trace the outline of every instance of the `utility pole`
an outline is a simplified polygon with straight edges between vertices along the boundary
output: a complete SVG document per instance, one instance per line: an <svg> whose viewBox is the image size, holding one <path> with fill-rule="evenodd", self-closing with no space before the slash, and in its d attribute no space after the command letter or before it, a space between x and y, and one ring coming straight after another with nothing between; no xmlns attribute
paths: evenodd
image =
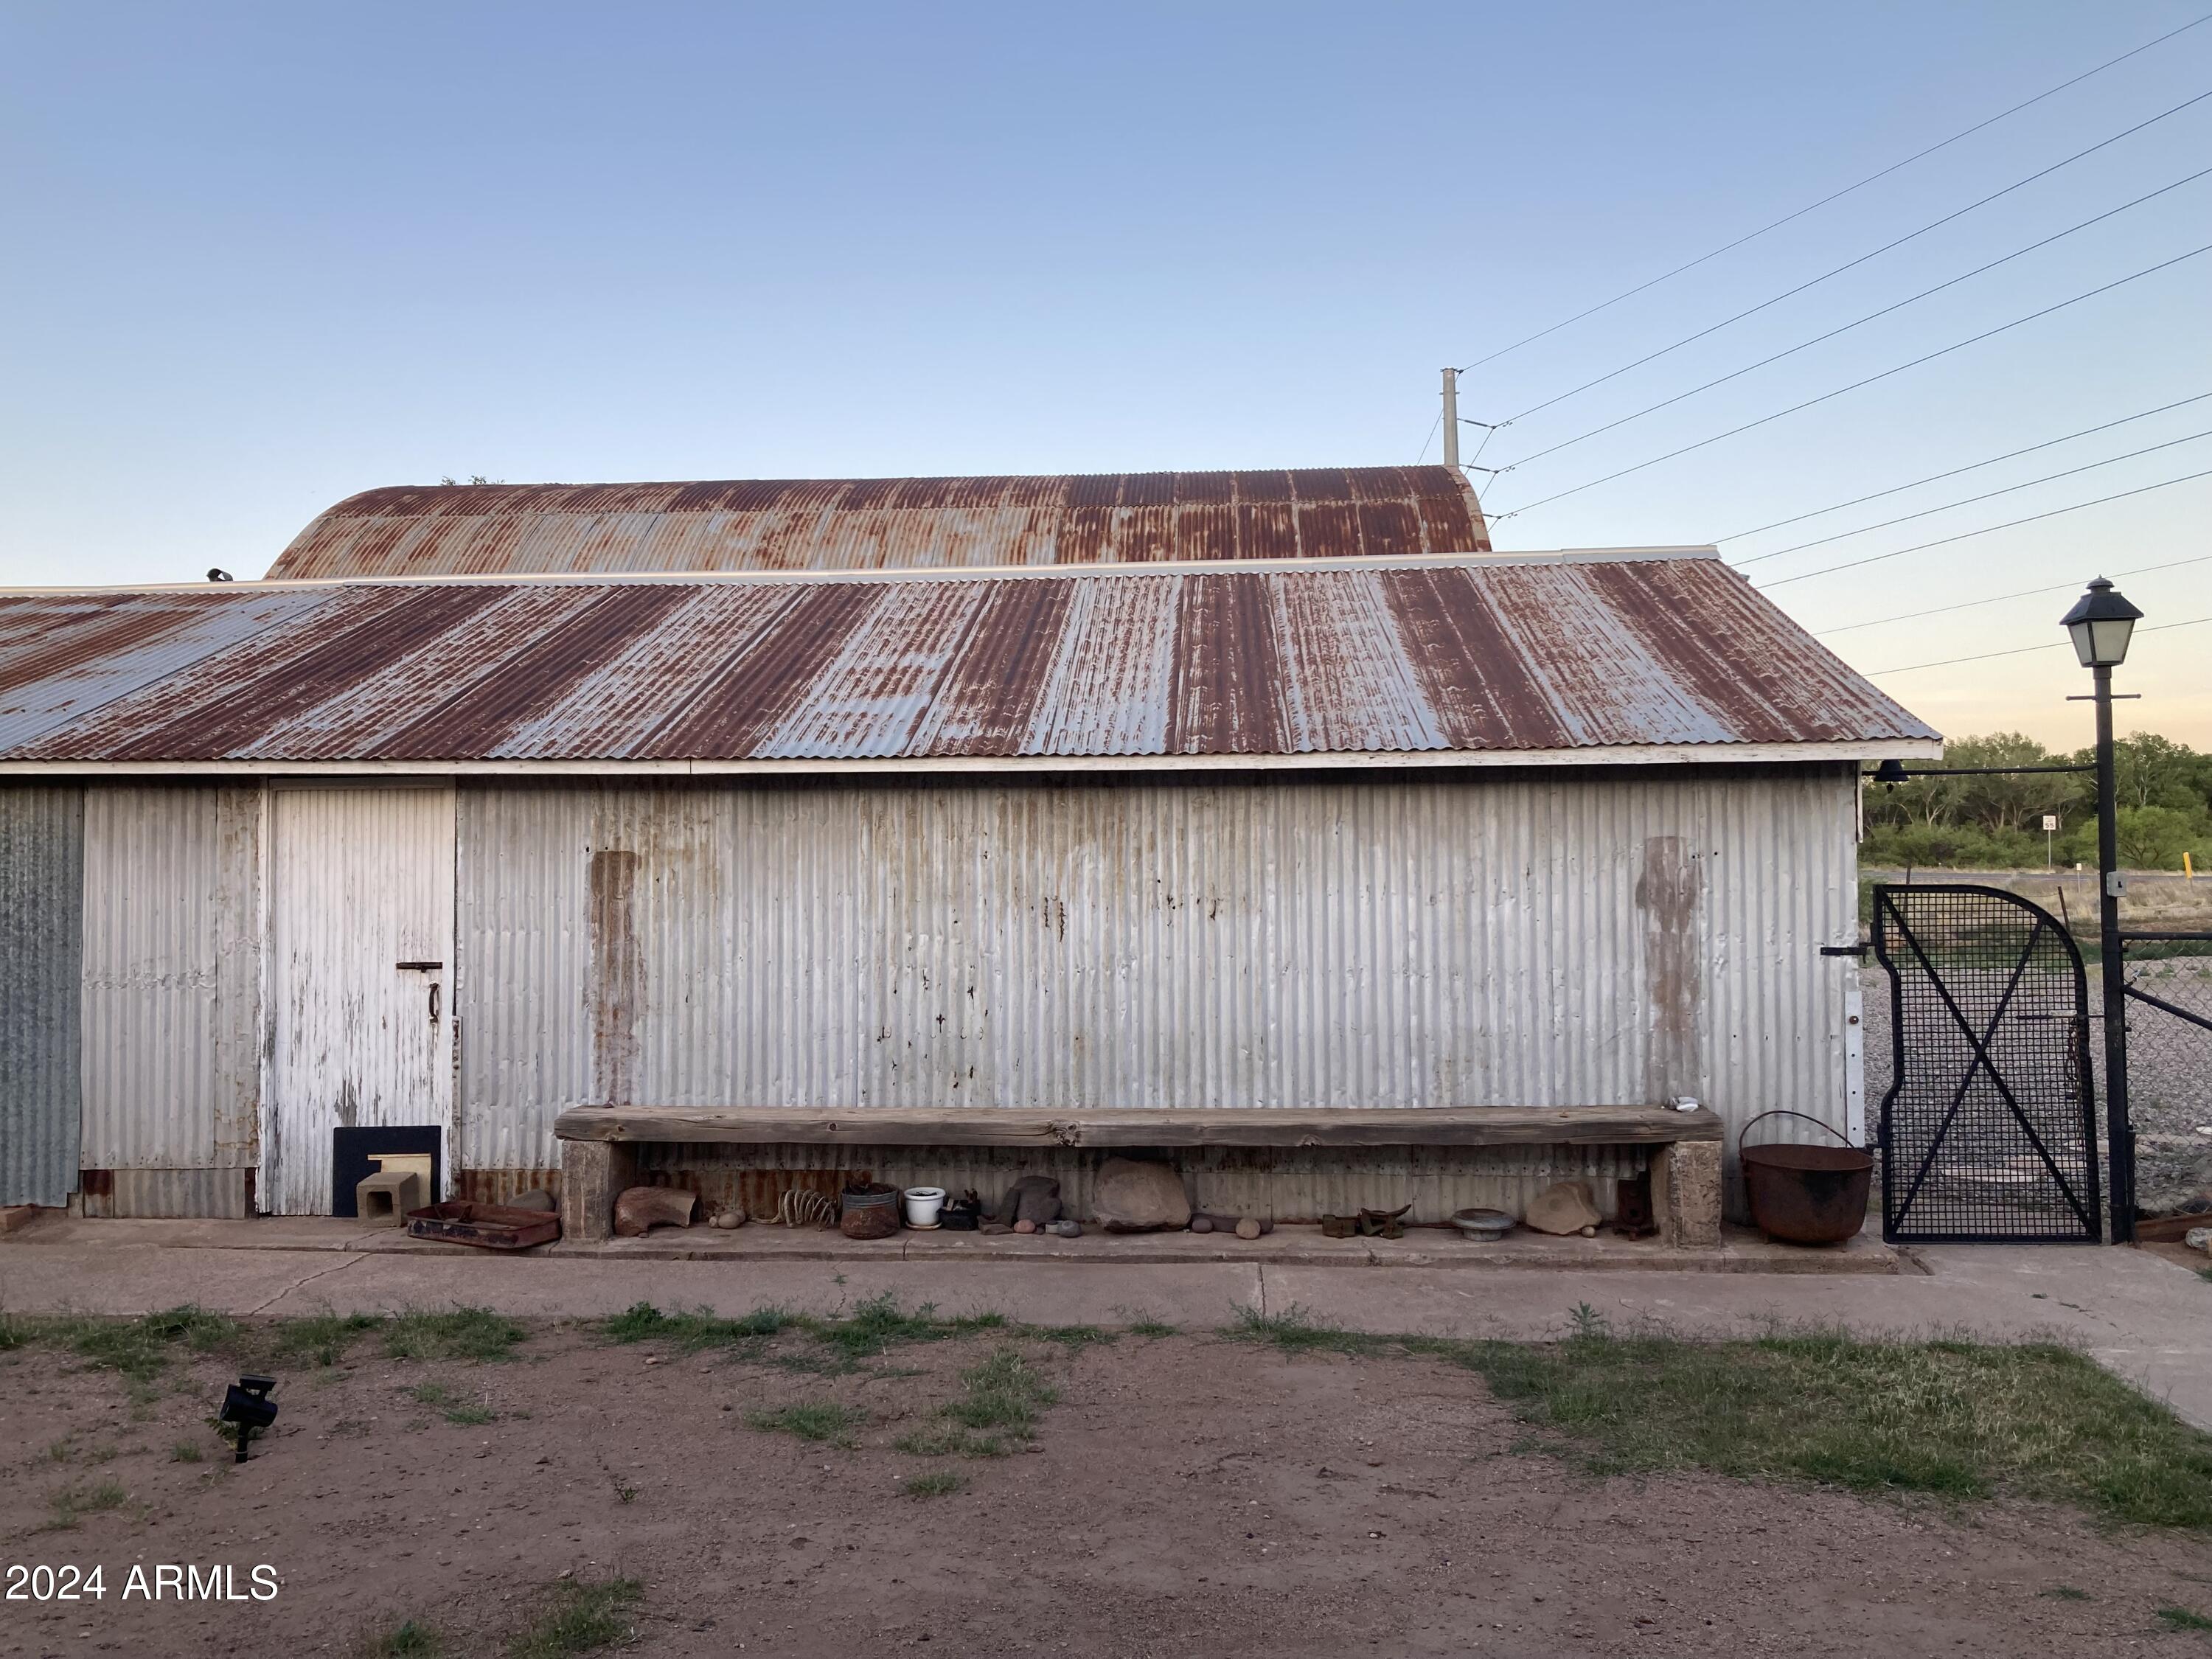
<svg viewBox="0 0 2212 1659"><path fill-rule="evenodd" d="M1444 464L1456 471L1461 466L1456 377L1459 370L1450 368L1442 369L1443 430L1443 453Z"/></svg>

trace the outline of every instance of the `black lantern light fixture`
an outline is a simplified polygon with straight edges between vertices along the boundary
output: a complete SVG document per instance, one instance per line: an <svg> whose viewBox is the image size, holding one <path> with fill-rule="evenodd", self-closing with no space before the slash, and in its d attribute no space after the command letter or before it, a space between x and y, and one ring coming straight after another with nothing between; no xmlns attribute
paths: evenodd
<svg viewBox="0 0 2212 1659"><path fill-rule="evenodd" d="M2094 691L2085 699L2095 703L2095 771L2100 878L2099 898L2106 1123L2112 1242L2132 1243L2135 1237L2136 1152L2129 1103L2126 1041L2126 999L2119 904L2124 884L2118 867L2112 672L2124 661L2136 623L2143 614L2100 575L2061 621L2069 632L2081 665L2093 671Z"/></svg>
<svg viewBox="0 0 2212 1659"><path fill-rule="evenodd" d="M2062 622L2070 635L2081 666L2108 670L2124 663L2135 624L2143 614L2115 590L2111 581L2100 576L2094 580Z"/></svg>

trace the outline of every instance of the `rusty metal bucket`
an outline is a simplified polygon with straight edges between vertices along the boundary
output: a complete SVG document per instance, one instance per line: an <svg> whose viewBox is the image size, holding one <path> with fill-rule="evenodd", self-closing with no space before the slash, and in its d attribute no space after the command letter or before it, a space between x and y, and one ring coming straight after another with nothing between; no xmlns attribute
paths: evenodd
<svg viewBox="0 0 2212 1659"><path fill-rule="evenodd" d="M1753 1222L1771 1240L1809 1245L1837 1244L1858 1234L1867 1218L1873 1161L1871 1154L1850 1146L1831 1146L1791 1143L1743 1145L1740 1136L1740 1152ZM1768 1115L1802 1117L1842 1139L1838 1132L1810 1115L1784 1109L1759 1114L1744 1126L1744 1133Z"/></svg>

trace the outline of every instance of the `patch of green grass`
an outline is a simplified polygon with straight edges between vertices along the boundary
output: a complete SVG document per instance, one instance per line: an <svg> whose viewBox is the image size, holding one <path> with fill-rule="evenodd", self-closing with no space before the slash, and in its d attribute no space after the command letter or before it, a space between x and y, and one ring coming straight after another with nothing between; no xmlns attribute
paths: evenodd
<svg viewBox="0 0 2212 1659"><path fill-rule="evenodd" d="M179 1441L173 1445L171 1452L172 1461L189 1464L200 1462L204 1456L204 1449L197 1442Z"/></svg>
<svg viewBox="0 0 2212 1659"><path fill-rule="evenodd" d="M911 1310L902 1309L890 1293L856 1304L848 1313L834 1316L800 1315L772 1305L731 1320L704 1310L670 1313L642 1302L599 1324L600 1335L613 1342L661 1341L689 1352L722 1347L766 1358L770 1339L787 1334L805 1337L815 1346L816 1353L779 1352L773 1359L783 1368L823 1375L848 1375L860 1369L860 1363L902 1344L939 1341L1009 1327L1005 1315L995 1313L945 1317L927 1303Z"/></svg>
<svg viewBox="0 0 2212 1659"><path fill-rule="evenodd" d="M1963 1501L2003 1494L2073 1504L2118 1522L2212 1530L2212 1440L2075 1351L2056 1344L1871 1340L1831 1331L1784 1331L1758 1339L1698 1343L1664 1335L1613 1336L1594 1314L1575 1321L1578 1334L1547 1345L1371 1337L1335 1329L1292 1312L1271 1317L1244 1313L1226 1334L1296 1352L1428 1355L1474 1369L1525 1424L1565 1436L1556 1446L1603 1475L1695 1467L1743 1479L1800 1479L1864 1492L1922 1492Z"/></svg>
<svg viewBox="0 0 2212 1659"><path fill-rule="evenodd" d="M759 1431L787 1432L805 1440L849 1449L854 1444L853 1431L866 1421L866 1412L834 1401L791 1403L774 1409L749 1411L744 1418L747 1425Z"/></svg>
<svg viewBox="0 0 2212 1659"><path fill-rule="evenodd" d="M415 1385L407 1390L410 1397L418 1403L434 1407L441 1407L450 1404L454 1397L448 1385L441 1381L430 1380Z"/></svg>
<svg viewBox="0 0 2212 1659"><path fill-rule="evenodd" d="M640 1301L624 1312L600 1322L600 1334L611 1342L628 1343L652 1340L670 1342L687 1352L749 1345L773 1336L794 1322L793 1315L770 1305L735 1318L722 1318L702 1309L693 1312L664 1313L651 1304Z"/></svg>
<svg viewBox="0 0 2212 1659"><path fill-rule="evenodd" d="M1133 1321L1127 1328L1133 1334L1147 1340L1155 1340L1179 1334L1179 1328L1176 1325L1147 1317Z"/></svg>
<svg viewBox="0 0 2212 1659"><path fill-rule="evenodd" d="M1277 1315L1265 1315L1250 1307L1240 1307L1221 1334L1231 1339L1268 1343L1289 1352L1327 1352L1350 1354L1375 1354L1407 1346L1390 1339L1376 1337L1322 1322L1295 1304Z"/></svg>
<svg viewBox="0 0 2212 1659"><path fill-rule="evenodd" d="M520 1322L480 1308L460 1308L444 1312L408 1311L394 1316L383 1327L386 1354L394 1358L423 1360L456 1359L479 1362L498 1361L511 1358L514 1347L526 1339L529 1332Z"/></svg>
<svg viewBox="0 0 2212 1659"><path fill-rule="evenodd" d="M410 1619L374 1642L367 1650L376 1659L439 1659L447 1651L443 1639L434 1629Z"/></svg>
<svg viewBox="0 0 2212 1659"><path fill-rule="evenodd" d="M2212 1634L2212 1620L2187 1608L2177 1606L2166 1606L2157 1608L2155 1615L2167 1630Z"/></svg>
<svg viewBox="0 0 2212 1659"><path fill-rule="evenodd" d="M445 1418L449 1424L468 1426L486 1425L496 1420L497 1413L490 1408L480 1404L459 1406L446 1412Z"/></svg>
<svg viewBox="0 0 2212 1659"><path fill-rule="evenodd" d="M131 1319L75 1316L11 1320L13 1346L40 1344L67 1348L94 1367L115 1370L135 1384L148 1384L161 1374L180 1350L198 1353L210 1352L234 1342L240 1332L237 1322L228 1318L188 1305Z"/></svg>
<svg viewBox="0 0 2212 1659"><path fill-rule="evenodd" d="M910 1312L900 1308L894 1296L889 1292L858 1304L845 1316L807 1320L805 1328L812 1339L848 1361L877 1357L894 1344L941 1340L981 1327L969 1321L941 1319L935 1315L933 1304L925 1304Z"/></svg>
<svg viewBox="0 0 2212 1659"><path fill-rule="evenodd" d="M908 1477L902 1486L906 1495L918 1499L951 1495L964 1489L968 1483L966 1476L947 1470L934 1470Z"/></svg>
<svg viewBox="0 0 2212 1659"><path fill-rule="evenodd" d="M1031 1363L1012 1347L1000 1347L977 1364L959 1373L963 1394L942 1407L945 1416L966 1429L1003 1433L1024 1439L1033 1437L1037 1413L1057 1401L1057 1393Z"/></svg>
<svg viewBox="0 0 2212 1659"><path fill-rule="evenodd" d="M942 1425L933 1427L910 1431L894 1440L894 1449L907 1455L927 1457L957 1455L974 1457L995 1457L1007 1455L1012 1449L997 1436L975 1435L963 1428Z"/></svg>
<svg viewBox="0 0 2212 1659"><path fill-rule="evenodd" d="M2087 1592L2069 1585L2056 1585L2039 1593L2043 1598L2072 1601L2088 1601L2094 1599Z"/></svg>
<svg viewBox="0 0 2212 1659"><path fill-rule="evenodd" d="M595 1583L580 1579L561 1581L550 1594L538 1616L507 1643L508 1659L563 1659L564 1656L586 1654L628 1639L634 1632L625 1612L642 1599L643 1585L636 1579L619 1577Z"/></svg>
<svg viewBox="0 0 2212 1659"><path fill-rule="evenodd" d="M1013 1347L1005 1346L961 1373L962 1394L939 1408L937 1424L909 1431L895 1441L895 1449L912 1455L987 1457L1006 1455L1016 1443L1034 1439L1039 1413L1056 1401L1057 1394L1035 1365Z"/></svg>
<svg viewBox="0 0 2212 1659"><path fill-rule="evenodd" d="M1118 1340L1119 1333L1094 1325L1073 1324L1069 1325L1022 1328L1022 1334L1073 1347L1098 1344L1111 1344Z"/></svg>
<svg viewBox="0 0 2212 1659"><path fill-rule="evenodd" d="M355 1339L384 1322L377 1316L362 1314L348 1315L325 1314L276 1321L268 1329L269 1346L273 1358L281 1362L309 1363L325 1367L340 1364Z"/></svg>
<svg viewBox="0 0 2212 1659"><path fill-rule="evenodd" d="M119 1483L109 1480L82 1492L63 1488L49 1493L48 1504L52 1516L44 1529L57 1530L74 1528L82 1514L102 1512L119 1509L127 1500L127 1493Z"/></svg>

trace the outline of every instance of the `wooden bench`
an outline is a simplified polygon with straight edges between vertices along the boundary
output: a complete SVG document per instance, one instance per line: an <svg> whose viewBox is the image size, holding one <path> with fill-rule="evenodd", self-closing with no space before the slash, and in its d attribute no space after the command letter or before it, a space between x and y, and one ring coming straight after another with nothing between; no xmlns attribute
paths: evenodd
<svg viewBox="0 0 2212 1659"><path fill-rule="evenodd" d="M1340 1109L1121 1109L1057 1111L996 1108L964 1109L723 1107L689 1108L624 1105L575 1107L560 1112L554 1128L562 1151L561 1208L565 1237L586 1243L609 1238L613 1200L636 1179L639 1144L933 1146L1066 1148L1483 1146L1540 1145L1652 1146L1652 1196L1662 1241L1684 1247L1718 1243L1723 1122L1711 1110L1647 1107Z"/></svg>

